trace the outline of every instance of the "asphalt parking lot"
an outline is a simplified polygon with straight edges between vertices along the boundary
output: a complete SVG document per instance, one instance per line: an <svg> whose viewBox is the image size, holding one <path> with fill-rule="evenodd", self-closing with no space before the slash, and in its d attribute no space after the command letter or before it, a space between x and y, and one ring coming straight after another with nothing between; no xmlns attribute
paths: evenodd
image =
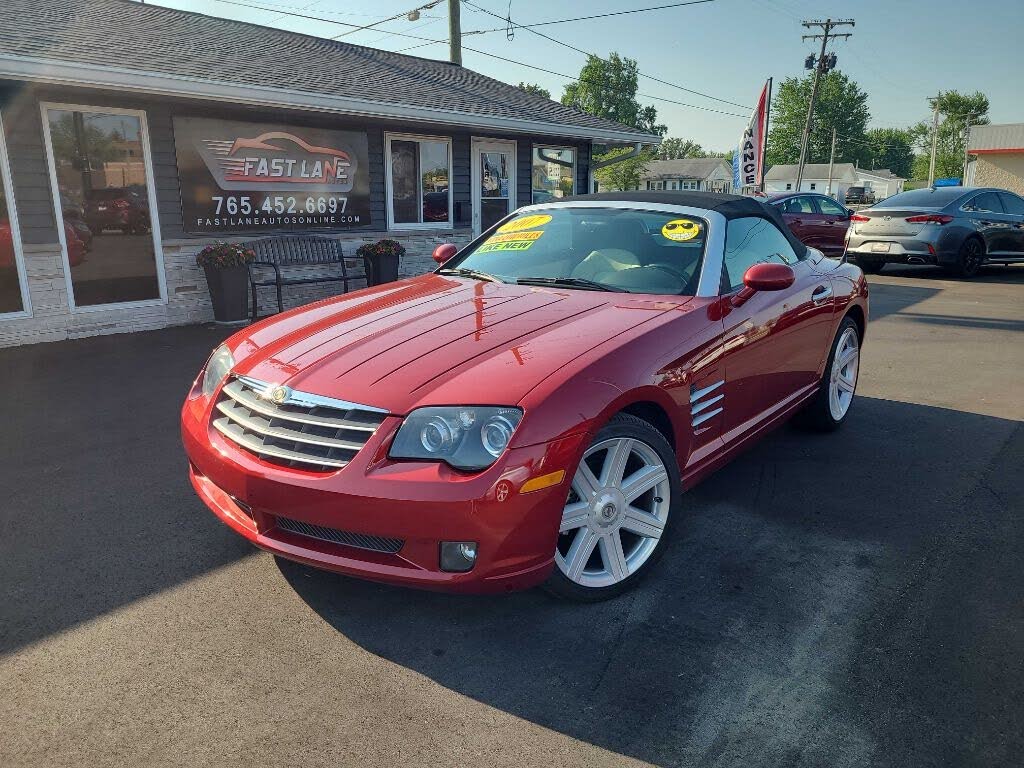
<svg viewBox="0 0 1024 768"><path fill-rule="evenodd" d="M0 766L285 766L503 765L616 766L1019 766L1024 744L1024 267L992 268L971 284L947 280L931 269L890 267L872 280L872 314L855 408L841 433L812 437L786 426L688 494L688 520L644 589L598 606L562 604L537 591L502 597L458 597L379 586L312 571L257 552L214 519L190 491L178 435L178 407L192 377L223 332L194 327L0 350L4 384L0 475Z"/></svg>

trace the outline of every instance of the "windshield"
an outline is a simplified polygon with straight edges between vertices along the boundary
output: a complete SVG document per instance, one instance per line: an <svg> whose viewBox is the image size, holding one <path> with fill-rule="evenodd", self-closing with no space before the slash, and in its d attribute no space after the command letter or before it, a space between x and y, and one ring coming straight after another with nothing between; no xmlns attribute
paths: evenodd
<svg viewBox="0 0 1024 768"><path fill-rule="evenodd" d="M937 188L925 188L903 192L888 198L884 202L886 208L902 207L929 208L939 209L944 207L965 194L963 187L941 187Z"/></svg>
<svg viewBox="0 0 1024 768"><path fill-rule="evenodd" d="M524 211L493 230L438 271L444 273L458 273L506 282L635 293L692 295L696 292L707 234L707 223L704 219L675 213L613 208L553 207L549 209Z"/></svg>

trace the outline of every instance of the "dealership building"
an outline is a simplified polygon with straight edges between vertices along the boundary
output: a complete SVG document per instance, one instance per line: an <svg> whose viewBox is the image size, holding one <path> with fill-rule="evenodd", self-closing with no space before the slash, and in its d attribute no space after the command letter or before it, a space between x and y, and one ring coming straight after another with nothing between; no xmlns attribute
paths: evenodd
<svg viewBox="0 0 1024 768"><path fill-rule="evenodd" d="M658 137L586 114L455 65L250 24L122 0L5 0L0 50L0 346L157 328L212 320L208 289L194 256L203 246L217 241L248 242L267 236L320 234L338 239L347 258L362 244L388 237L407 247L402 274L427 272L436 243L463 243L517 207L591 190L594 147L654 144ZM337 293L338 283L285 290L286 307Z"/></svg>

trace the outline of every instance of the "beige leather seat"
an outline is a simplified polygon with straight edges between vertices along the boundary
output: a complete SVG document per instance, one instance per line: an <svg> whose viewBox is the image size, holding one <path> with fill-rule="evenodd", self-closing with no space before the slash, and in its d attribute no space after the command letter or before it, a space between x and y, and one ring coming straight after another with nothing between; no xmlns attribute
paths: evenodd
<svg viewBox="0 0 1024 768"><path fill-rule="evenodd" d="M595 281L617 283L616 275L624 270L635 268L641 266L636 255L630 251L616 248L604 248L593 251L572 270L571 277Z"/></svg>

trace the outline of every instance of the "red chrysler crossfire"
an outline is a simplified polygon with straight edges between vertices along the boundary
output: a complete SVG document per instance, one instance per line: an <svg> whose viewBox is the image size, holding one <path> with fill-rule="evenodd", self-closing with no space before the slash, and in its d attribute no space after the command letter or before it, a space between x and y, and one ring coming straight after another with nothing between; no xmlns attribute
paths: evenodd
<svg viewBox="0 0 1024 768"><path fill-rule="evenodd" d="M542 584L562 597L599 600L627 590L655 564L684 515L683 492L791 415L818 429L835 429L846 419L853 399L868 311L868 285L857 266L827 258L796 240L774 208L750 198L698 192L597 194L521 208L461 249L440 245L434 255L442 265L431 274L354 292L282 313L240 331L215 350L187 396L181 418L192 485L211 510L237 533L276 555L340 573L396 584L471 592L506 591Z"/></svg>

